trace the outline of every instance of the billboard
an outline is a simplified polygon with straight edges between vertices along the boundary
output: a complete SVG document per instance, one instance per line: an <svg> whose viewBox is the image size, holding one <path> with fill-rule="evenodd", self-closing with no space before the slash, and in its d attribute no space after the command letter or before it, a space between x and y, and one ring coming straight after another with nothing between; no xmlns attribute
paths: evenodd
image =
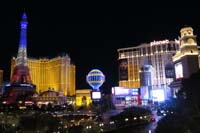
<svg viewBox="0 0 200 133"><path fill-rule="evenodd" d="M117 87L112 87L112 94L116 96L122 96L135 95L139 95L138 88L131 88Z"/></svg>
<svg viewBox="0 0 200 133"><path fill-rule="evenodd" d="M174 66L172 63L168 63L170 64L166 64L165 69L165 74L166 78L174 78L175 77Z"/></svg>
<svg viewBox="0 0 200 133"><path fill-rule="evenodd" d="M153 97L153 101L157 101L160 102L165 100L164 91L163 89L153 89L152 92Z"/></svg>
<svg viewBox="0 0 200 133"><path fill-rule="evenodd" d="M101 92L99 91L94 91L90 92L92 93L92 99L101 99Z"/></svg>
<svg viewBox="0 0 200 133"><path fill-rule="evenodd" d="M149 99L149 91L148 86L141 86L140 90L140 94L142 99Z"/></svg>
<svg viewBox="0 0 200 133"><path fill-rule="evenodd" d="M175 73L176 79L180 79L183 78L183 67L181 62L179 62L175 64Z"/></svg>
<svg viewBox="0 0 200 133"><path fill-rule="evenodd" d="M128 60L126 59L120 59L118 60L119 66L118 64L119 68L119 80L128 80Z"/></svg>

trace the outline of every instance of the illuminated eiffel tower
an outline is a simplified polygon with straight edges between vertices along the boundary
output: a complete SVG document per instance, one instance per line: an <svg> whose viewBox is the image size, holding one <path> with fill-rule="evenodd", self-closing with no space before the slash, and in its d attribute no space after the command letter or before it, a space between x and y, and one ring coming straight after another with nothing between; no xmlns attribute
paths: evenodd
<svg viewBox="0 0 200 133"><path fill-rule="evenodd" d="M11 83L31 83L31 77L30 79L29 69L27 65L27 47L26 49L27 41L26 37L27 29L28 22L27 21L27 17L25 13L23 13L21 23L21 28L20 39L18 53L16 61L16 65L14 69L11 81Z"/></svg>
<svg viewBox="0 0 200 133"><path fill-rule="evenodd" d="M15 104L19 101L31 100L31 98L35 92L36 85L32 84L30 76L29 69L27 65L27 47L26 49L27 41L27 36L26 38L28 22L27 21L27 17L25 13L23 13L21 23L20 22L21 28L19 46L18 53L16 61L16 65L13 71L12 77L11 79L11 83L7 85L5 90L4 97L4 101L8 104Z"/></svg>

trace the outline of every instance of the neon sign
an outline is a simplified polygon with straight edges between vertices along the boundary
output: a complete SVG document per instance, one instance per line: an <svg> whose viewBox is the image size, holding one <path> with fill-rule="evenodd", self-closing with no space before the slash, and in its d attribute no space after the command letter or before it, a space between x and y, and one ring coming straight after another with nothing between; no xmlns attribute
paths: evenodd
<svg viewBox="0 0 200 133"><path fill-rule="evenodd" d="M156 45L165 44L169 43L169 40L165 39L167 40L157 41L150 42L150 44L151 46Z"/></svg>

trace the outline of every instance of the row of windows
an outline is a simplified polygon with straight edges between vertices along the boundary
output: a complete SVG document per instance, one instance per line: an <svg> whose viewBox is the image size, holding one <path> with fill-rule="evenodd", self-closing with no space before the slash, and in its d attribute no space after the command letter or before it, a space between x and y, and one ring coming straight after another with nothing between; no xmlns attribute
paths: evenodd
<svg viewBox="0 0 200 133"><path fill-rule="evenodd" d="M179 44L175 43L169 43L167 44L159 45L155 45L151 47L150 46L148 47L139 48L136 50L137 49L132 49L132 52L131 50L127 51L129 52L123 51L118 52L121 54L119 55L124 54L125 57L129 56L130 57L139 55L137 56L146 55L155 54L153 53L164 51L164 52L171 51L177 51L179 48Z"/></svg>
<svg viewBox="0 0 200 133"><path fill-rule="evenodd" d="M165 75L165 71L164 64L169 63L167 62L171 62L171 60L168 60L164 62L162 61L169 56L169 54L165 55L161 54L157 54L155 55L141 58L129 58L128 61L129 66L128 73L128 79L130 80L134 80L139 78L139 70L142 64L140 63L143 62L145 61L143 60L147 60L149 65L150 63L153 67L153 69L152 73L157 80L158 80L160 81L155 81L157 85L158 84L163 84L167 81Z"/></svg>

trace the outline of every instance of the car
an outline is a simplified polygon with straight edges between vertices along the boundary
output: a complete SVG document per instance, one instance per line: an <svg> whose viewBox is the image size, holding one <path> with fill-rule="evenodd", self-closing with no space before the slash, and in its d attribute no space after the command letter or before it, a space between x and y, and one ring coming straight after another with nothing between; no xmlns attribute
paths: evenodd
<svg viewBox="0 0 200 133"><path fill-rule="evenodd" d="M151 117L151 122L156 122L156 121L155 117Z"/></svg>
<svg viewBox="0 0 200 133"><path fill-rule="evenodd" d="M162 115L162 113L160 109L157 110L157 115L160 116Z"/></svg>

